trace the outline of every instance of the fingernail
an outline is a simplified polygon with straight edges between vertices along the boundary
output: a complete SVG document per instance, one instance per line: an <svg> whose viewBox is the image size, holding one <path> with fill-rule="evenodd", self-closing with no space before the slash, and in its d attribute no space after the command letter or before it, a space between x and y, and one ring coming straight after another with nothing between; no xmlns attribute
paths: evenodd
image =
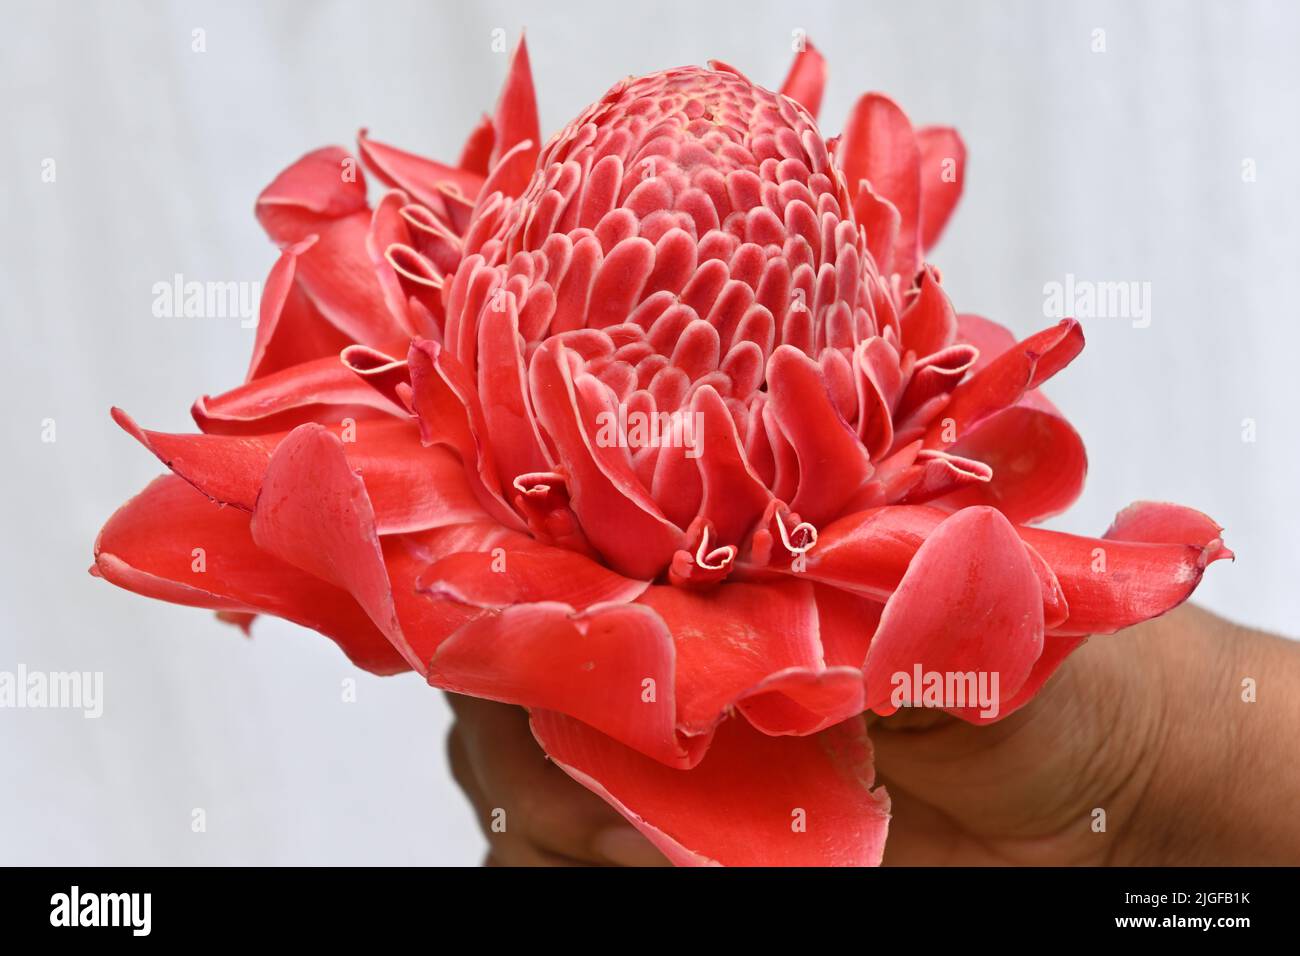
<svg viewBox="0 0 1300 956"><path fill-rule="evenodd" d="M593 847L596 852L610 862L619 865L636 867L662 865L663 857L646 838L633 828L628 826L614 826L599 831L593 839Z"/></svg>

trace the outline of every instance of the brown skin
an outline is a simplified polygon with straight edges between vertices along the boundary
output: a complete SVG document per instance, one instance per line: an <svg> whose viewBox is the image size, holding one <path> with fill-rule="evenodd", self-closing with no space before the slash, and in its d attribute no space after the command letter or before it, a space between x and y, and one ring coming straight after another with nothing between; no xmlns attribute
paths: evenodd
<svg viewBox="0 0 1300 956"><path fill-rule="evenodd" d="M977 728L933 711L906 711L872 723L878 775L893 797L893 817L885 858L886 865L1169 865L1300 864L1300 675L1300 644L1238 626L1199 609L1188 607L1113 636L1095 636L1076 652L1031 703L999 723ZM546 760L529 731L526 713L521 708L450 695L456 719L448 742L453 775L472 801L490 843L487 865L667 865L667 861L607 805ZM491 832L493 808L506 810L506 833ZM1256 681L1256 703L1242 701L1244 677ZM1093 832L1094 809L1105 809L1105 832Z"/></svg>

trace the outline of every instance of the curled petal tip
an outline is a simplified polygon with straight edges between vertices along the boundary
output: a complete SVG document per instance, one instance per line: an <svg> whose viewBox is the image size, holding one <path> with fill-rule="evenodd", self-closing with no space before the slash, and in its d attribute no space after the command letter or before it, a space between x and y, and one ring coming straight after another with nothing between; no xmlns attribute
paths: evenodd
<svg viewBox="0 0 1300 956"><path fill-rule="evenodd" d="M1210 564L1220 560L1228 560L1235 563L1235 553L1226 546L1221 538L1216 538L1208 543L1202 551L1202 568L1206 567Z"/></svg>

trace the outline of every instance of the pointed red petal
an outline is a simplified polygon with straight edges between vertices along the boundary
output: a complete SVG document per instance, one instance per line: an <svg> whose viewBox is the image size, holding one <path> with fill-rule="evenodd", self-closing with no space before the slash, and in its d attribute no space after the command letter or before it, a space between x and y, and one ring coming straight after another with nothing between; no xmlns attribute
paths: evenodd
<svg viewBox="0 0 1300 956"><path fill-rule="evenodd" d="M390 536L382 544L375 530L374 511L362 480L349 466L341 441L320 426L309 424L296 429L276 448L266 474L250 526L258 547L349 592L414 670L427 675L427 662L442 639L486 611L416 592L417 575L429 563L454 551L492 547L493 534L503 530L480 525L457 525L413 535Z"/></svg>
<svg viewBox="0 0 1300 956"><path fill-rule="evenodd" d="M333 639L355 664L374 673L391 674L409 669L406 663L347 593L259 549L251 537L247 513L217 505L176 476L159 477L117 511L104 526L94 547L97 574L118 586L152 598L236 614L267 613L316 630Z"/></svg>
<svg viewBox="0 0 1300 956"><path fill-rule="evenodd" d="M813 45L810 41L805 40L802 51L798 52L780 91L784 95L798 102L816 119L819 112L826 80L827 71L825 58Z"/></svg>
<svg viewBox="0 0 1300 956"><path fill-rule="evenodd" d="M856 196L861 179L868 181L873 191L894 205L901 216L899 232L891 268L909 280L920 264L921 154L911 124L902 110L890 98L870 92L859 99L852 110L837 150L837 155L852 194Z"/></svg>
<svg viewBox="0 0 1300 956"><path fill-rule="evenodd" d="M541 141L540 125L529 57L525 38L521 36L510 62L509 71L499 97L494 115L494 140L490 165L494 170L509 151L523 141L531 141L526 158L519 164L531 170L536 164ZM507 195L519 195L517 191Z"/></svg>
<svg viewBox="0 0 1300 956"><path fill-rule="evenodd" d="M264 477L251 522L253 538L261 548L351 593L385 634L392 635L399 631L376 528L373 508L360 477L350 469L341 440L319 425L305 424L292 432L275 448Z"/></svg>
<svg viewBox="0 0 1300 956"><path fill-rule="evenodd" d="M1015 404L1029 391L1036 388L1071 362L1082 350L1084 343L1081 326L1073 318L1064 320L1023 340L957 386L939 418L933 422L925 436L926 447L943 447L966 436L972 428L987 416Z"/></svg>
<svg viewBox="0 0 1300 956"><path fill-rule="evenodd" d="M900 365L900 357L894 346L882 336L873 336L860 342L854 353L854 368L859 408L858 433L872 460L878 460L886 454L894 443L895 437L892 414L904 386Z"/></svg>
<svg viewBox="0 0 1300 956"><path fill-rule="evenodd" d="M965 180L966 148L957 131L949 127L924 127L916 131L916 136L921 156L921 215L920 238L922 249L927 251L937 242L961 195Z"/></svg>
<svg viewBox="0 0 1300 956"><path fill-rule="evenodd" d="M407 192L419 202L436 212L442 212L443 203L440 185L452 185L468 199L475 200L485 177L461 168L451 166L390 146L369 138L367 130L363 129L358 134L358 151L367 167L387 186Z"/></svg>
<svg viewBox="0 0 1300 956"><path fill-rule="evenodd" d="M893 270L893 258L901 227L901 213L891 202L877 194L868 181L861 181L859 185L857 194L854 200L854 219L865 230L867 249L882 275L889 275Z"/></svg>

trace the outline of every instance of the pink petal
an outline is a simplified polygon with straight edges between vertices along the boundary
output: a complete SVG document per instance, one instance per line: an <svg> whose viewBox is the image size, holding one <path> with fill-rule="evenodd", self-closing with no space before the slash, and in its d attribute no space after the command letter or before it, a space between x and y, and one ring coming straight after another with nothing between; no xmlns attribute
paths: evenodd
<svg viewBox="0 0 1300 956"><path fill-rule="evenodd" d="M499 610L515 605L542 602L563 603L583 611L596 604L621 604L633 601L647 589L649 583L626 578L573 551L552 547L536 546L524 551L515 551L499 548L492 551L464 552L452 554L433 563L420 574L417 585L419 592L436 595L480 608Z"/></svg>
<svg viewBox="0 0 1300 956"><path fill-rule="evenodd" d="M1207 515L1185 506L1163 502L1141 501L1130 505L1119 513L1103 537L1107 539L1165 544L1182 543L1197 545L1210 550L1209 561L1232 557L1232 553L1223 547L1221 526Z"/></svg>
<svg viewBox="0 0 1300 956"><path fill-rule="evenodd" d="M365 183L355 160L336 146L310 153L280 174L258 197L256 211L259 220L273 240L282 246L295 245L315 234L318 241L301 251L297 261L297 280L313 304L326 319L354 341L379 346L403 334L402 326L389 310L366 247L371 218L365 199Z"/></svg>
<svg viewBox="0 0 1300 956"><path fill-rule="evenodd" d="M994 508L976 507L958 511L936 528L917 552L893 596L888 600L866 659L865 673L868 706L880 713L893 713L896 674L912 675L918 667L922 673L998 675L998 701L1010 700L1026 679L1043 649L1043 601L1038 578L1013 526Z"/></svg>
<svg viewBox="0 0 1300 956"><path fill-rule="evenodd" d="M923 358L914 366L908 383L895 411L895 417L904 422L919 409L924 407L938 396L950 393L976 365L979 353L974 346L962 343L946 347Z"/></svg>
<svg viewBox="0 0 1300 956"><path fill-rule="evenodd" d="M951 453L981 461L992 468L992 480L982 484L971 484L930 502L936 506L955 509L980 504L996 507L1015 524L1036 522L1060 513L1070 506L1081 493L1087 470L1087 455L1081 439L1066 419L1028 407L1014 406L987 418L949 449Z"/></svg>
<svg viewBox="0 0 1300 956"><path fill-rule="evenodd" d="M662 621L651 610L637 605L603 606L577 613L570 605L550 602L509 607L500 614L481 617L462 628L440 645L430 664L429 683L449 691L568 714L656 761L685 769L698 759L708 740L683 741L676 732L673 676L674 656L672 641Z"/></svg>
<svg viewBox="0 0 1300 956"><path fill-rule="evenodd" d="M350 593L412 668L427 676L427 664L439 643L463 624L488 612L456 602L417 593L416 581L420 572L430 563L458 551L487 549L496 546L519 547L519 536L497 526L480 523L455 525L411 535L392 535L381 542L376 531L374 511L361 478L349 466L341 440L321 427L310 423L295 430L277 448L268 467L250 525L254 540L260 548Z"/></svg>
<svg viewBox="0 0 1300 956"><path fill-rule="evenodd" d="M360 477L349 468L342 441L319 425L307 424L296 429L277 446L266 470L250 525L254 540L262 549L351 593L389 639L400 632L375 524L373 507Z"/></svg>
<svg viewBox="0 0 1300 956"><path fill-rule="evenodd" d="M712 523L719 541L725 544L739 542L763 515L772 496L767 488L751 469L736 431L734 422L722 399L712 387L703 387L696 392L691 405L692 414L701 415L702 433L708 439L700 441L700 453L696 462L701 476L703 495L699 514Z"/></svg>
<svg viewBox="0 0 1300 956"><path fill-rule="evenodd" d="M484 509L503 525L520 530L524 528L523 522L506 502L488 436L487 425L472 376L447 350L430 341L417 339L411 343L408 362L411 378L410 405L419 425L422 441L426 444L445 444L460 457L472 489Z"/></svg>
<svg viewBox="0 0 1300 956"><path fill-rule="evenodd" d="M1022 538L1041 555L1057 575L1070 613L1069 618L1053 632L1065 635L1111 633L1166 613L1190 597L1209 563L1233 556L1223 545L1218 526L1201 513L1178 506L1142 503L1121 514L1103 540L1026 527L1018 529Z"/></svg>
<svg viewBox="0 0 1300 956"><path fill-rule="evenodd" d="M360 474L375 511L377 533L384 534L412 531L487 518L466 482L460 462L446 448L423 446L411 424L390 420L357 423L346 431L350 440L341 443L350 467ZM240 436L173 434L144 430L120 409L113 409L114 420L172 470L213 500L251 512L256 503L271 456L287 435L280 434ZM336 426L328 430L337 435L342 430Z"/></svg>
<svg viewBox="0 0 1300 956"><path fill-rule="evenodd" d="M846 516L819 530L817 544L806 554L806 565L800 576L834 586L877 601L886 601L898 586L914 556L925 540L948 517L944 511L923 505L907 506L897 505L872 509Z"/></svg>
<svg viewBox="0 0 1300 956"><path fill-rule="evenodd" d="M326 321L295 281L297 257L315 244L316 239L312 237L283 249L264 284L254 347L246 380L249 381L310 360L336 355L351 342L350 338Z"/></svg>
<svg viewBox="0 0 1300 956"><path fill-rule="evenodd" d="M770 405L782 430L795 450L799 464L798 490L790 505L803 519L816 525L840 513L843 506L871 475L872 469L866 450L836 409L829 395L825 381L817 364L792 346L783 345L772 354L768 366Z"/></svg>
<svg viewBox="0 0 1300 956"><path fill-rule="evenodd" d="M889 801L883 788L873 791L872 751L861 719L850 720L811 737L776 737L760 734L739 718L723 722L704 761L689 771L676 770L648 758L577 721L549 711L535 711L532 718L533 732L550 757L568 774L607 801L677 865L781 866L874 866L880 863L888 827Z"/></svg>
<svg viewBox="0 0 1300 956"><path fill-rule="evenodd" d="M388 310L408 334L435 337L440 336L443 311L441 296L443 279L430 262L412 247L411 223L402 211L411 207L406 192L394 190L384 196L373 212L365 242L365 249Z"/></svg>
<svg viewBox="0 0 1300 956"><path fill-rule="evenodd" d="M199 428L208 433L241 434L286 430L306 421L326 420L337 422L348 416L358 420L380 414L407 418L407 411L362 380L335 356L314 360L267 374L215 397L202 395L192 406L192 415Z"/></svg>
<svg viewBox="0 0 1300 956"><path fill-rule="evenodd" d="M909 481L910 487L898 500L900 504L922 504L961 490L986 487L994 476L993 470L984 462L936 450L922 450L918 453L916 462L910 470L914 477Z"/></svg>
<svg viewBox="0 0 1300 956"><path fill-rule="evenodd" d="M380 181L391 188L403 190L436 213L444 208L440 186L449 184L470 200L477 198L485 176L460 168L451 166L389 146L369 138L367 130L363 129L358 133L358 151L366 165Z"/></svg>
<svg viewBox="0 0 1300 956"><path fill-rule="evenodd" d="M531 394L538 419L552 440L566 474L571 504L591 543L614 569L632 578L654 579L670 562L674 553L684 546L684 534L664 516L635 475L625 449L603 447L595 440L600 430L596 415L603 409L597 405L601 384L584 393L574 379L565 347L552 338L535 352L530 369Z"/></svg>
<svg viewBox="0 0 1300 956"><path fill-rule="evenodd" d="M531 180L535 167L537 154L534 140L524 140L511 147L498 161L485 181L478 199L474 204L471 211L473 217L477 217L481 225L489 220L484 211L491 209L505 198L516 198L522 195ZM476 229L471 232L467 228L465 244L467 251L479 251L487 237Z"/></svg>
<svg viewBox="0 0 1300 956"><path fill-rule="evenodd" d="M818 608L810 584L799 580L757 584L728 582L707 592L653 584L637 601L655 610L668 626L677 649L676 683L679 727L687 734L703 734L716 725L727 708L754 695L790 691L820 718L834 717L840 720L862 711L860 687L848 687L837 679L840 675L828 675L819 634ZM795 728L769 726L771 732L796 732Z"/></svg>
<svg viewBox="0 0 1300 956"><path fill-rule="evenodd" d="M458 163L461 169L484 177L488 174L490 156L494 145L495 135L494 124L491 117L484 115L478 125L472 130L463 147Z"/></svg>
<svg viewBox="0 0 1300 956"><path fill-rule="evenodd" d="M918 357L925 357L944 350L956 340L957 330L956 315L950 300L938 282L933 269L927 267L922 274L919 293L901 315L900 323L904 348L914 351Z"/></svg>
<svg viewBox="0 0 1300 956"><path fill-rule="evenodd" d="M898 351L882 336L873 336L859 343L854 354L854 368L858 396L859 418L857 426L859 436L872 461L883 457L895 443L893 412L904 386Z"/></svg>
<svg viewBox="0 0 1300 956"><path fill-rule="evenodd" d="M259 219L277 243L284 244L302 237L291 237L291 233L311 231L305 227L315 222L337 219L368 210L365 176L355 165L355 159L339 146L322 148L306 154L281 172L260 194L257 201Z"/></svg>
<svg viewBox="0 0 1300 956"><path fill-rule="evenodd" d="M878 195L866 180L859 183L857 195L854 200L854 220L865 230L867 250L881 273L887 275L892 272L894 251L898 243L902 221L900 212L892 203Z"/></svg>
<svg viewBox="0 0 1300 956"><path fill-rule="evenodd" d="M506 308L500 311L489 309L484 312L478 331L478 394L489 399L484 405L484 423L493 440L498 473L503 485L511 485L519 475L552 470L553 466L540 434L528 389L515 296L507 293L504 297Z"/></svg>

